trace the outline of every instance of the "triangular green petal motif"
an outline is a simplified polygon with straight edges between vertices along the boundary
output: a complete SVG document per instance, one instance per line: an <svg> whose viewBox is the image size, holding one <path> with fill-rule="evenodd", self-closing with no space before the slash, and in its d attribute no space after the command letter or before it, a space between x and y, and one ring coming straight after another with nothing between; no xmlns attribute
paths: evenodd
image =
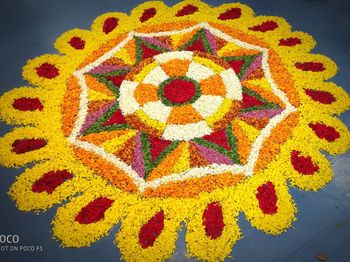
<svg viewBox="0 0 350 262"><path fill-rule="evenodd" d="M236 73L238 78L240 79L243 77L247 70L260 54L256 54L258 55L239 56L232 56L222 57L223 60L229 63Z"/></svg>
<svg viewBox="0 0 350 262"><path fill-rule="evenodd" d="M178 141L170 141L155 137L150 136L145 133L142 132L141 135L142 150L144 158L145 168L145 174L144 179L147 179L148 176L151 171L160 164L161 161L164 160L167 155L171 152L176 149L180 142Z"/></svg>
<svg viewBox="0 0 350 262"><path fill-rule="evenodd" d="M243 92L243 100L242 105L240 111L240 113L254 111L268 109L281 109L281 108L278 104L274 103L271 102L266 99L263 98L256 92L243 86L242 90Z"/></svg>
<svg viewBox="0 0 350 262"><path fill-rule="evenodd" d="M145 59L149 58L161 53L168 52L170 51L170 49L160 45L155 42L150 43L150 42L138 37L135 37L136 49L136 64L144 60Z"/></svg>
<svg viewBox="0 0 350 262"><path fill-rule="evenodd" d="M205 31L205 29L201 29L188 41L181 47L180 46L179 50L184 50L191 51L196 52L194 51L201 52L205 52L213 54L213 51L211 47Z"/></svg>
<svg viewBox="0 0 350 262"><path fill-rule="evenodd" d="M201 145L216 151L221 154L222 154L227 157L231 160L236 164L241 164L237 150L236 138L234 133L233 133L231 124L230 124L224 129L220 130L202 138L197 138L193 139L193 141L200 145Z"/></svg>
<svg viewBox="0 0 350 262"><path fill-rule="evenodd" d="M126 129L130 128L129 124L125 123L120 122L122 123L115 124L111 123L111 121L110 121L114 114L117 114L119 110L119 106L117 101L109 110L95 121L83 134L83 135L87 135L91 133L96 133L104 131L109 131Z"/></svg>

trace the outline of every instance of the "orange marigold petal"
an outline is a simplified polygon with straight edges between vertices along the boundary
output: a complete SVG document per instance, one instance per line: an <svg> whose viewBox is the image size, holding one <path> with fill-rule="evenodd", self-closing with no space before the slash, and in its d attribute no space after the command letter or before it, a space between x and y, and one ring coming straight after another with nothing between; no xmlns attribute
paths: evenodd
<svg viewBox="0 0 350 262"><path fill-rule="evenodd" d="M173 77L186 75L189 65L191 61L187 60L177 59L173 59L161 65L162 68L167 75Z"/></svg>
<svg viewBox="0 0 350 262"><path fill-rule="evenodd" d="M83 142L84 141L90 142L96 145L99 145L107 141L115 138L119 136L122 136L130 132L130 128L125 130L106 131L102 132L89 134L80 138Z"/></svg>
<svg viewBox="0 0 350 262"><path fill-rule="evenodd" d="M76 119L78 115L79 108L79 104L75 102L80 100L78 99L80 99L81 88L78 82L78 78L72 77L68 80L67 88L67 92L65 96L64 97L63 104L61 108L62 116L62 130L65 136L68 136L73 129L75 124Z"/></svg>
<svg viewBox="0 0 350 262"><path fill-rule="evenodd" d="M247 135L242 128L237 122L237 120L232 122L232 127L235 137L236 137L237 145L238 152L240 159L243 164L246 164L251 148L252 144Z"/></svg>
<svg viewBox="0 0 350 262"><path fill-rule="evenodd" d="M173 107L169 117L167 121L170 124L183 124L196 123L204 119L202 117L192 106L193 105L184 105L186 106Z"/></svg>
<svg viewBox="0 0 350 262"><path fill-rule="evenodd" d="M135 90L134 95L135 98L138 103L142 106L147 103L150 102L154 102L159 100L157 92L158 91L158 87L151 84L148 84L140 83Z"/></svg>
<svg viewBox="0 0 350 262"><path fill-rule="evenodd" d="M187 142L183 142L181 143L180 143L176 149L175 149L170 153L168 155L156 168L152 170L147 179L147 181L150 181L174 173L174 167L182 155L183 151L186 150Z"/></svg>
<svg viewBox="0 0 350 262"><path fill-rule="evenodd" d="M170 182L166 185L159 186L155 189L151 188L146 189L143 194L147 197L182 197L180 198L189 197L194 197L203 192L210 192L215 189L219 189L224 188L228 186L234 186L246 179L245 175L239 174L232 175L232 173L222 173L224 174L213 175L209 175L203 178L199 178L187 179L183 181L176 181Z"/></svg>
<svg viewBox="0 0 350 262"><path fill-rule="evenodd" d="M202 92L204 95L208 95L225 96L226 94L226 88L220 76L219 75L215 75L201 81L200 83L200 87Z"/></svg>

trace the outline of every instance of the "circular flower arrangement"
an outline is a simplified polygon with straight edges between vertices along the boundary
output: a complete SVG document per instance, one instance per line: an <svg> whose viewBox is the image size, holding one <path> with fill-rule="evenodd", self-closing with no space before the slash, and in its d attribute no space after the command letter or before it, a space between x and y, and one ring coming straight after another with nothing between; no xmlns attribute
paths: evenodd
<svg viewBox="0 0 350 262"><path fill-rule="evenodd" d="M56 41L55 46L62 55L44 55L29 61L23 71L23 77L36 87L18 87L0 97L0 116L6 123L25 125L18 127L0 139L0 162L7 167L22 166L35 161L35 166L24 171L10 189L9 194L21 211L43 211L69 198L69 203L59 208L53 222L53 235L67 247L81 247L89 245L107 234L115 224L121 221L121 228L116 237L116 243L126 261L158 261L170 258L174 252L177 233L183 221L187 226L186 238L188 255L209 261L224 260L230 253L233 245L241 236L237 221L238 212L243 212L253 226L270 234L278 234L290 227L295 218L296 208L288 191L287 183L305 190L318 190L332 179L332 171L329 163L319 150L325 150L332 154L345 152L350 145L349 133L345 125L331 115L341 113L349 107L350 99L342 89L333 83L324 81L336 74L337 67L331 60L321 55L308 53L316 43L309 35L301 32L294 32L282 17L255 16L250 8L239 3L224 4L218 7L211 7L201 2L187 0L169 8L161 2L146 2L136 7L129 16L122 13L109 13L99 16L92 25L91 31L76 29L66 32Z"/></svg>

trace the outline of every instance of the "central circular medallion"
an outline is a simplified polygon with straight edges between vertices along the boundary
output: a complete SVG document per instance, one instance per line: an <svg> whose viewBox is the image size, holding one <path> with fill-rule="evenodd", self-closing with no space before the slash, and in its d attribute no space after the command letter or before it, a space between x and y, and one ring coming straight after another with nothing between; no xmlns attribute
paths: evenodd
<svg viewBox="0 0 350 262"><path fill-rule="evenodd" d="M235 72L226 61L220 60L210 55L198 52L184 51L171 51L154 56L143 61L130 71L120 87L119 105L122 113L129 124L134 128L166 140L173 140L187 141L209 135L216 131L223 129L232 119L238 115L242 100L242 87L240 81Z"/></svg>
<svg viewBox="0 0 350 262"><path fill-rule="evenodd" d="M182 77L172 77L168 79L161 83L159 89L158 94L161 100L165 105L172 106L179 106L193 103L200 97L201 93L199 83L193 79L184 76Z"/></svg>

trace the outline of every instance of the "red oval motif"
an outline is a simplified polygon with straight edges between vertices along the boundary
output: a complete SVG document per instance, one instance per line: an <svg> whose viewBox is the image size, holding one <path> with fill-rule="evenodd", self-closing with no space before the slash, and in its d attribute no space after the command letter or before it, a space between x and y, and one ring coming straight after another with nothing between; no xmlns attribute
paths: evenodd
<svg viewBox="0 0 350 262"><path fill-rule="evenodd" d="M51 171L46 173L32 185L32 191L38 193L44 192L45 191L49 194L51 194L56 188L67 180L73 178L73 175L66 170L58 170L56 171Z"/></svg>
<svg viewBox="0 0 350 262"><path fill-rule="evenodd" d="M81 210L75 218L75 222L76 221L81 224L89 224L97 222L103 219L104 217L105 211L110 208L114 201L106 197L99 197L91 202L81 209Z"/></svg>
<svg viewBox="0 0 350 262"><path fill-rule="evenodd" d="M43 147L47 144L47 141L43 139L39 139L33 138L31 139L18 139L13 142L12 147L12 151L16 153L17 154L21 154L32 151L37 150Z"/></svg>
<svg viewBox="0 0 350 262"><path fill-rule="evenodd" d="M300 156L300 152L295 150L294 149L291 153L291 162L295 170L304 175L312 175L319 170L319 169L318 165L314 164L310 156L304 157L305 156Z"/></svg>
<svg viewBox="0 0 350 262"><path fill-rule="evenodd" d="M203 220L202 224L205 228L206 234L208 236L212 239L215 239L221 236L225 225L223 219L222 207L221 206L218 202L213 202L209 204L208 204L203 214L202 220Z"/></svg>
<svg viewBox="0 0 350 262"><path fill-rule="evenodd" d="M72 46L70 47L72 47L77 50L81 50L84 49L85 45L85 41L79 37L72 37L68 43Z"/></svg>
<svg viewBox="0 0 350 262"><path fill-rule="evenodd" d="M198 7L190 4L188 5L187 5L177 12L176 15L178 17L189 15L194 13L198 11Z"/></svg>
<svg viewBox="0 0 350 262"><path fill-rule="evenodd" d="M323 104L330 104L336 101L336 98L330 93L326 91L309 89L305 89L305 93L315 101L319 102Z"/></svg>
<svg viewBox="0 0 350 262"><path fill-rule="evenodd" d="M301 44L301 39L295 37L291 37L291 38L280 39L279 44L279 46L293 46Z"/></svg>
<svg viewBox="0 0 350 262"><path fill-rule="evenodd" d="M147 223L143 225L139 233L139 242L142 248L145 249L152 246L157 238L161 233L164 228L164 212L160 211L151 218Z"/></svg>
<svg viewBox="0 0 350 262"><path fill-rule="evenodd" d="M114 17L111 17L107 18L104 22L103 27L103 31L106 35L107 34L114 30L118 25L119 19Z"/></svg>
<svg viewBox="0 0 350 262"><path fill-rule="evenodd" d="M37 67L36 66L36 71L37 75L44 78L51 79L56 77L59 75L59 71L57 67L49 63L44 63Z"/></svg>
<svg viewBox="0 0 350 262"><path fill-rule="evenodd" d="M274 185L271 181L266 182L268 183L262 185L257 188L256 198L258 199L259 203L259 207L265 215L266 214L270 214L268 215L274 214L276 213L278 209L277 202L277 197Z"/></svg>
<svg viewBox="0 0 350 262"><path fill-rule="evenodd" d="M316 124L310 123L309 126L315 133L319 138L327 140L328 142L332 142L339 138L340 136L339 132L333 127L320 123L314 123Z"/></svg>
<svg viewBox="0 0 350 262"><path fill-rule="evenodd" d="M299 69L303 71L320 72L325 70L323 63L319 62L298 62L296 63L295 64L296 68Z"/></svg>
<svg viewBox="0 0 350 262"><path fill-rule="evenodd" d="M144 11L142 15L139 20L143 23L144 22L155 16L157 11L156 10L155 8L151 8L144 10Z"/></svg>
<svg viewBox="0 0 350 262"><path fill-rule="evenodd" d="M278 24L276 22L272 21L266 21L262 23L262 24L254 26L249 28L250 30L255 31L263 32L272 31L276 29L277 27L278 29Z"/></svg>
<svg viewBox="0 0 350 262"><path fill-rule="evenodd" d="M227 20L236 19L241 17L241 9L239 8L231 8L227 10L219 15L218 19L223 20Z"/></svg>
<svg viewBox="0 0 350 262"><path fill-rule="evenodd" d="M39 99L40 98L29 98L23 97L21 98L15 99L12 105L13 107L14 108L21 111L33 111L37 110L42 111L44 107Z"/></svg>

